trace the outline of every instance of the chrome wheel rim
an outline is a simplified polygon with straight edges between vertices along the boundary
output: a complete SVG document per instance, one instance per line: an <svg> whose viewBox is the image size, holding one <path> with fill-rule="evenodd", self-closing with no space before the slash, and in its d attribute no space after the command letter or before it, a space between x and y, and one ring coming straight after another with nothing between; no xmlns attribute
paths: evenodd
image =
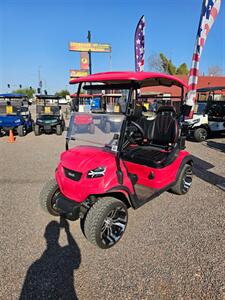
<svg viewBox="0 0 225 300"><path fill-rule="evenodd" d="M192 169L190 166L185 172L183 180L183 188L186 193L191 186L192 182L192 176L193 174Z"/></svg>
<svg viewBox="0 0 225 300"><path fill-rule="evenodd" d="M122 207L116 207L109 212L105 218L102 225L101 232L101 239L104 245L109 246L111 246L117 242L118 242L125 230L127 222L127 211Z"/></svg>
<svg viewBox="0 0 225 300"><path fill-rule="evenodd" d="M200 136L200 138L203 142L205 140L207 136L207 132L205 131L201 131Z"/></svg>

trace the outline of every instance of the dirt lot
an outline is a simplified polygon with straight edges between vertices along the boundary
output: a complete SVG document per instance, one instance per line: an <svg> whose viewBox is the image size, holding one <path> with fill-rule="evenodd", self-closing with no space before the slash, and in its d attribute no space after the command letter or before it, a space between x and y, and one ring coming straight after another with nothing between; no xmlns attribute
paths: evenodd
<svg viewBox="0 0 225 300"><path fill-rule="evenodd" d="M83 236L79 228L79 222L70 223L70 231L60 227L58 219L44 213L39 206L38 197L43 184L52 177L65 143L64 137L53 135L44 135L37 137L32 133L25 137L17 139L14 144L7 144L7 137L0 138L0 265L0 299L77 299L152 299L225 299L225 192L215 185L225 182L225 138L211 140L201 144L187 142L187 148L194 155L195 165L195 175L192 188L186 196L178 196L165 193L136 211L130 210L128 226L124 236L118 245L109 250L100 250L90 244Z"/></svg>

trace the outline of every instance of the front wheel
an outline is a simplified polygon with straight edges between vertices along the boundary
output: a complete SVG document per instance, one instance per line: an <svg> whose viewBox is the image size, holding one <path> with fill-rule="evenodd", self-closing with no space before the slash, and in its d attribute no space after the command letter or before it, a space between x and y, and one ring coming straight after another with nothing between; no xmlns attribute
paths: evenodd
<svg viewBox="0 0 225 300"><path fill-rule="evenodd" d="M60 192L58 185L55 179L51 179L53 180L49 180L44 186L40 193L39 200L40 200L40 204L42 208L44 211L49 213L54 216L59 216L59 214L54 208L54 206L56 202L56 198L57 196Z"/></svg>
<svg viewBox="0 0 225 300"><path fill-rule="evenodd" d="M18 126L17 131L18 135L21 137L23 137L25 134L25 129L23 125L19 125L21 126Z"/></svg>
<svg viewBox="0 0 225 300"><path fill-rule="evenodd" d="M85 237L92 243L96 245L100 248L106 249L111 247L115 245L120 239L125 231L128 220L128 214L126 205L121 201L117 199L109 197L102 198L93 205L88 212L84 221L84 227L83 229Z"/></svg>
<svg viewBox="0 0 225 300"><path fill-rule="evenodd" d="M189 190L191 186L192 182L192 178L193 174L192 166L187 164L185 164L182 170L176 183L170 190L173 194L174 193L178 195L181 195L186 194Z"/></svg>
<svg viewBox="0 0 225 300"><path fill-rule="evenodd" d="M62 135L62 126L60 125L56 125L56 134L58 135Z"/></svg>
<svg viewBox="0 0 225 300"><path fill-rule="evenodd" d="M34 132L35 136L39 136L40 134L40 129L39 125L34 125Z"/></svg>
<svg viewBox="0 0 225 300"><path fill-rule="evenodd" d="M207 136L207 130L204 128L197 128L199 129L195 129L194 133L194 137L197 142L201 142L206 140Z"/></svg>

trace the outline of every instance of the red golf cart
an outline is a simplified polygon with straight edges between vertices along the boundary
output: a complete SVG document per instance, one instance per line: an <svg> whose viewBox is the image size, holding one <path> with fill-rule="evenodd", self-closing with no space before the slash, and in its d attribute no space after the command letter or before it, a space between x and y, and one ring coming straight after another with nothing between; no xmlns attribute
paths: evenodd
<svg viewBox="0 0 225 300"><path fill-rule="evenodd" d="M78 133L79 132L88 132L92 134L94 134L95 130L95 126L94 124L92 115L90 114L91 110L91 103L93 96L88 94L82 94L79 96L79 100L77 104L78 105L74 105L74 110L80 112L80 114L75 115L74 118L74 131ZM76 93L70 96L72 96L72 102L76 102L77 97Z"/></svg>
<svg viewBox="0 0 225 300"><path fill-rule="evenodd" d="M61 154L60 161L56 171L55 178L46 183L40 195L40 201L43 208L52 215L57 216L61 215L71 220L80 218L81 228L86 238L98 247L106 249L116 244L120 239L125 231L128 220L128 208L136 209L156 197L164 191L169 191L181 195L187 193L192 183L192 158L185 149L185 136L180 125L183 118L182 114L177 114L173 106L161 106L154 119L149 120L142 114L142 107L138 102L138 92L142 87L151 86L165 86L169 88L174 85L180 88L180 102L182 107L184 98L185 83L179 79L169 75L144 72L110 72L96 74L81 78L73 79L70 84L79 84L78 91L78 98L80 89L89 89L98 90L103 93L107 90L117 91L127 95L126 102L126 110L116 133L112 132L106 133L96 126L95 135L85 133L84 139L80 134L74 134L74 118L79 112L72 112L66 139L66 151ZM106 118L110 113L100 113L98 117ZM73 142L76 147L69 148ZM93 112L93 119L97 113Z"/></svg>

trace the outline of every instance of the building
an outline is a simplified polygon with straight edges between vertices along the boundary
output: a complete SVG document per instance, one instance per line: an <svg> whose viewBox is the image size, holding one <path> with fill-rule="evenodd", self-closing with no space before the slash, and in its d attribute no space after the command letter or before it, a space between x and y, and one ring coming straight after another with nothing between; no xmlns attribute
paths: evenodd
<svg viewBox="0 0 225 300"><path fill-rule="evenodd" d="M165 87L162 86L158 87L146 87L141 89L141 93L142 97L149 97L154 98L154 95L159 95L159 94L167 96L175 97L180 95L180 89L177 87ZM199 76L198 83L198 88L212 87L217 86L224 86L225 88L225 76ZM188 76L176 76L182 79L186 84L188 81Z"/></svg>

